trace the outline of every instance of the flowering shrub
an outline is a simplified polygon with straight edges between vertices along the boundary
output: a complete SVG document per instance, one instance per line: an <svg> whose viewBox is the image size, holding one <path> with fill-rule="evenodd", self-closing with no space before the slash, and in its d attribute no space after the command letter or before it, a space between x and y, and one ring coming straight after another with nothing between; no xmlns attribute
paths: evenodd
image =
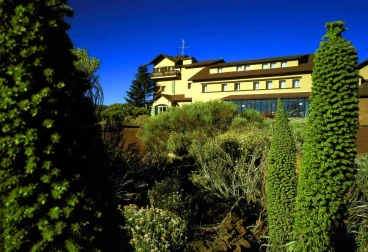
<svg viewBox="0 0 368 252"><path fill-rule="evenodd" d="M152 207L139 209L136 205L130 205L124 207L123 213L126 220L126 227L130 233L132 238L130 242L136 251L140 251L144 252L149 251L157 251L161 252L170 251L185 251L186 243L186 222L178 216L168 211Z"/></svg>

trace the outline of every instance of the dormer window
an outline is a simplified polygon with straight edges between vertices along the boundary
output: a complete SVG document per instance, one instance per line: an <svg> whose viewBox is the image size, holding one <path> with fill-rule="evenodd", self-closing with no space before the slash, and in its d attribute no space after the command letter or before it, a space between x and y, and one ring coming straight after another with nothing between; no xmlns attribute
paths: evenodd
<svg viewBox="0 0 368 252"><path fill-rule="evenodd" d="M249 71L250 69L250 65L246 65L245 68L246 71Z"/></svg>
<svg viewBox="0 0 368 252"><path fill-rule="evenodd" d="M222 73L223 69L222 68L218 68L218 72L217 70L218 73Z"/></svg>
<svg viewBox="0 0 368 252"><path fill-rule="evenodd" d="M287 67L287 61L283 61L282 63L281 61L281 67Z"/></svg>
<svg viewBox="0 0 368 252"><path fill-rule="evenodd" d="M271 63L271 68L276 68L276 63Z"/></svg>
<svg viewBox="0 0 368 252"><path fill-rule="evenodd" d="M262 63L262 69L268 69L268 63L264 63L263 65Z"/></svg>
<svg viewBox="0 0 368 252"><path fill-rule="evenodd" d="M242 71L243 66L242 68L242 66L237 66L237 71Z"/></svg>

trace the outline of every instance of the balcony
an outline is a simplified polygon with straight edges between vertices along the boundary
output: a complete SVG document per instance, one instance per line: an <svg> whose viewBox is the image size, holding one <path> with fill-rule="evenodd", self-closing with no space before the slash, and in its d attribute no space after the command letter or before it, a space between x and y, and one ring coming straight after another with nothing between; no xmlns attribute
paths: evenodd
<svg viewBox="0 0 368 252"><path fill-rule="evenodd" d="M181 75L180 71L176 70L172 70L174 71L169 71L155 72L151 74L151 79L166 79L175 78L179 78Z"/></svg>

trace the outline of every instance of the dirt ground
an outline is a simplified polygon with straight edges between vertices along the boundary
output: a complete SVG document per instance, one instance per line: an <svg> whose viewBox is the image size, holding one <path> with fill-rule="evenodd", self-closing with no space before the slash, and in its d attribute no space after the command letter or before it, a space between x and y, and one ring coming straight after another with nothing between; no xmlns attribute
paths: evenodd
<svg viewBox="0 0 368 252"><path fill-rule="evenodd" d="M358 133L357 148L357 152L360 153L368 153L368 127L360 127ZM126 128L124 131L124 137L126 137L126 146L131 143L137 143L138 147L139 147L140 151L143 151L143 148L140 143L139 139L136 135L139 128Z"/></svg>

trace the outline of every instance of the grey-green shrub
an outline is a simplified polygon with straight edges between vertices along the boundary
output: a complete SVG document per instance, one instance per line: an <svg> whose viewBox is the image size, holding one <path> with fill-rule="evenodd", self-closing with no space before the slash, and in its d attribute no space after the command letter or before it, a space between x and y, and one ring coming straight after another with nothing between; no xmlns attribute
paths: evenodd
<svg viewBox="0 0 368 252"><path fill-rule="evenodd" d="M173 251L182 252L186 250L187 230L187 225L184 220L172 212L153 207L141 208L140 209L135 205L124 206L123 214L124 214L126 221L126 228L132 237L130 242L136 251L147 251L166 252Z"/></svg>

